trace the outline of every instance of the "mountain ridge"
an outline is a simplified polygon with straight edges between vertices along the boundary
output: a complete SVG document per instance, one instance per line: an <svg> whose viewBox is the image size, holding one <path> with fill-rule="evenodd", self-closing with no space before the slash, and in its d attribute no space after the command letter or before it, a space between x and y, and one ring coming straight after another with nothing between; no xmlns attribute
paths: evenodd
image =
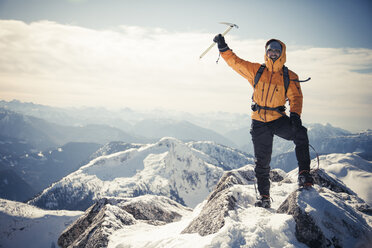
<svg viewBox="0 0 372 248"><path fill-rule="evenodd" d="M213 188L223 171L222 167L241 166L253 162L253 158L230 148L207 142L220 150L225 149L226 158L219 163L216 158L194 148L192 143L184 143L177 139L168 137L160 140L156 143L144 145L95 158L75 172L55 183L40 195L29 202L37 206L50 209L76 209L67 204L80 202L81 210L91 205L97 197L107 196L124 197L148 194L165 195L178 202L190 206L194 206L202 200ZM72 197L64 198L65 194Z"/></svg>

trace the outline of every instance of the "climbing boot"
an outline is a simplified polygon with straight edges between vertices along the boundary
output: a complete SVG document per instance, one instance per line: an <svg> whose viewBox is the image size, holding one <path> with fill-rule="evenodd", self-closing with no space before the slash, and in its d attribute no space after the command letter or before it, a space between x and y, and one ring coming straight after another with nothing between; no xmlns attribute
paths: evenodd
<svg viewBox="0 0 372 248"><path fill-rule="evenodd" d="M272 207L271 206L270 196L262 195L255 204L256 207L268 208Z"/></svg>
<svg viewBox="0 0 372 248"><path fill-rule="evenodd" d="M298 183L299 187L309 187L313 186L313 178L308 170L304 170L300 172L298 178Z"/></svg>

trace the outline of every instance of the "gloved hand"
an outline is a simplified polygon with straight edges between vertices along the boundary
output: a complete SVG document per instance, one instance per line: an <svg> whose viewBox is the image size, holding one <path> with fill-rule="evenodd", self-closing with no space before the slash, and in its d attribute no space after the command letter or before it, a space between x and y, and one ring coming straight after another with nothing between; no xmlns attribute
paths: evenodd
<svg viewBox="0 0 372 248"><path fill-rule="evenodd" d="M213 40L216 44L217 43L219 51L221 52L225 52L225 51L229 50L229 48L225 41L224 37L220 34L219 34L215 36Z"/></svg>
<svg viewBox="0 0 372 248"><path fill-rule="evenodd" d="M300 127L301 129L302 123L300 116L297 113L293 112L291 112L290 115L290 122L292 126L292 130L295 132L297 132L297 131Z"/></svg>

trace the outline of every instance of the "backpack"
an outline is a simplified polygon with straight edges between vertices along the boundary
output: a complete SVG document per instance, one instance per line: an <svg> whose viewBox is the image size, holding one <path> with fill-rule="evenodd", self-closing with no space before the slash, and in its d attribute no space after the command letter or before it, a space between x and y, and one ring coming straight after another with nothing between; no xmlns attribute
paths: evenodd
<svg viewBox="0 0 372 248"><path fill-rule="evenodd" d="M286 96L290 81L289 76L288 68L287 67L283 65L283 76L285 91L285 96ZM261 77L264 70L266 66L265 64L262 64L258 70L256 74L254 79L254 83L253 87L255 88L259 81L260 77Z"/></svg>
<svg viewBox="0 0 372 248"><path fill-rule="evenodd" d="M287 92L290 82L291 81L292 81L300 83L306 82L310 80L311 79L310 77L305 80L294 80L290 80L289 75L289 71L287 67L283 65L283 78L285 90L285 97L287 93ZM258 70L256 74L254 79L254 83L253 87L255 88L258 83L261 76L266 66L263 62Z"/></svg>
<svg viewBox="0 0 372 248"><path fill-rule="evenodd" d="M253 111L257 111L259 112L262 110L270 110L275 111L282 115L282 116L286 116L284 112L285 112L286 108L283 104L283 106L279 106L272 108L273 107L261 106L259 105L253 101L253 94L252 96L252 103L251 108ZM290 81L289 76L288 69L287 67L283 65L283 75L285 91L285 98L286 96ZM258 83L261 76L266 66L265 64L262 64L258 70L255 76L253 88L254 86L254 90L255 88Z"/></svg>
<svg viewBox="0 0 372 248"><path fill-rule="evenodd" d="M284 112L285 112L286 108L285 106L279 106L272 108L273 107L261 106L259 105L253 101L253 94L252 97L252 103L251 108L253 111L257 111L259 112L262 110L270 110L275 111L279 113L284 116L286 116ZM289 85L290 81L299 82L297 83L305 82L309 81L311 78L309 77L308 79L304 80L290 80L289 75L288 69L287 67L283 65L283 78L285 90L285 96L287 99L287 92ZM254 81L254 86L253 84L254 90L258 83L261 76L266 66L265 64L262 64L258 70L255 76Z"/></svg>

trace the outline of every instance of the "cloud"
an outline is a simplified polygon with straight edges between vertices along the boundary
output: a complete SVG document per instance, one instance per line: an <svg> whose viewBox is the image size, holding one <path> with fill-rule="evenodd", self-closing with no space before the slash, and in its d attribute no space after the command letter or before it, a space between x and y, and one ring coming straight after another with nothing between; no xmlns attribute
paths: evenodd
<svg viewBox="0 0 372 248"><path fill-rule="evenodd" d="M47 21L34 22L29 24L20 21L0 20L0 98L8 100L15 99L59 106L83 106L129 107L144 109L160 108L175 109L191 112L218 111L249 113L250 99L253 90L244 79L230 69L221 58L218 65L214 62L218 59L217 47L213 49L200 61L199 56L210 44L214 34L193 32L170 32L166 30L131 26L121 26L108 30L97 30ZM369 86L372 80L372 73L357 73L361 70L370 70L372 62L372 51L367 49L348 49L296 47L287 47L287 66L294 71L302 78L312 77L311 81L303 84L304 100L304 120L308 122L330 122L340 126L345 125L349 128L359 125L367 126L372 122L370 111L372 91ZM262 63L265 40L242 40L235 36L228 36L227 42L241 58Z"/></svg>

